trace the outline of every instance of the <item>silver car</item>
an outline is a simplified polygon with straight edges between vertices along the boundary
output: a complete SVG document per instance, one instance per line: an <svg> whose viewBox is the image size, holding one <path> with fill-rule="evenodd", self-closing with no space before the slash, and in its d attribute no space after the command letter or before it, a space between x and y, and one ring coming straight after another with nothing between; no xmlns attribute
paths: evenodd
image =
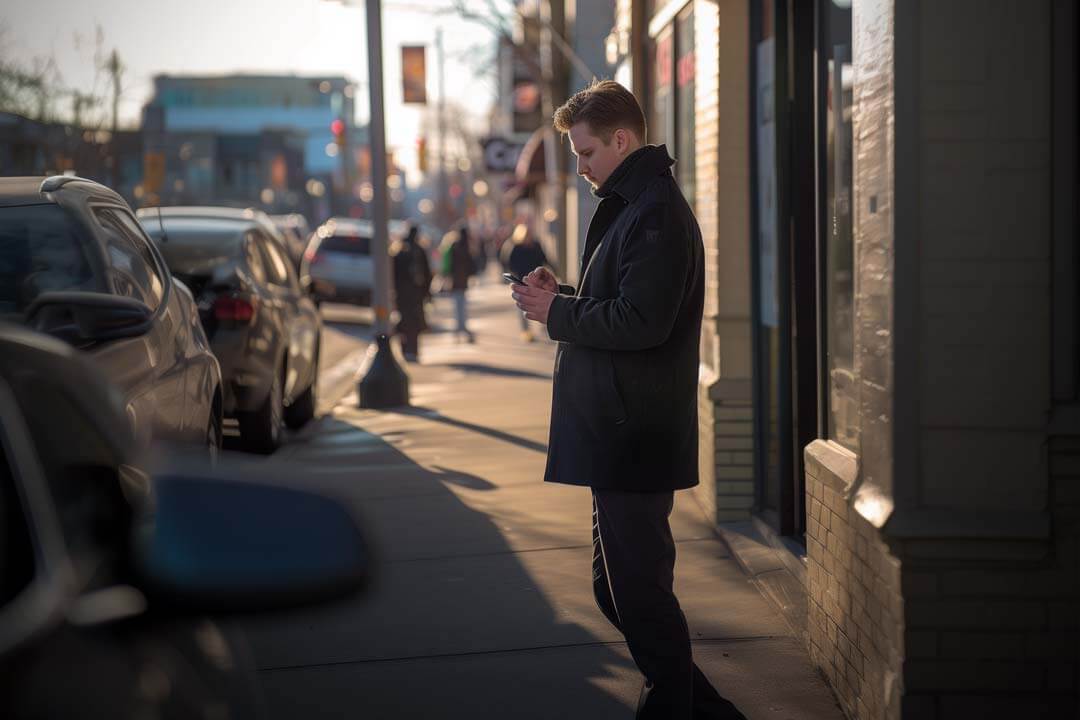
<svg viewBox="0 0 1080 720"><path fill-rule="evenodd" d="M301 264L301 281L309 287L312 296L317 302L326 301L348 303L365 306L371 306L374 283L374 266L371 252L374 227L371 221L342 218L332 218L317 229L308 246Z"/></svg>

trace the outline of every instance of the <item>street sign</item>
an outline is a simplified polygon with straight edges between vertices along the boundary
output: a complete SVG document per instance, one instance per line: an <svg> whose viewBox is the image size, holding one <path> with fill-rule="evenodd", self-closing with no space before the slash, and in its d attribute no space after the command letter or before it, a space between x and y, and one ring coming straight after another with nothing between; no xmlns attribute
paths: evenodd
<svg viewBox="0 0 1080 720"><path fill-rule="evenodd" d="M514 172L517 162L524 145L523 143L516 143L500 137L489 137L481 141L484 151L485 166L489 172Z"/></svg>
<svg viewBox="0 0 1080 720"><path fill-rule="evenodd" d="M401 46L402 62L403 102L407 103L426 104L426 63L425 46Z"/></svg>

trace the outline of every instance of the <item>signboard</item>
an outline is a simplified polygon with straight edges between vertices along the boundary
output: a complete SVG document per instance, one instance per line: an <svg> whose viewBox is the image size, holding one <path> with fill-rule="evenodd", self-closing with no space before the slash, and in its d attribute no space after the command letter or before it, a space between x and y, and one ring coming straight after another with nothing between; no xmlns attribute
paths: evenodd
<svg viewBox="0 0 1080 720"><path fill-rule="evenodd" d="M143 178L142 183L144 190L148 193L155 193L159 192L164 182L165 172L165 154L161 152L146 152L144 156Z"/></svg>
<svg viewBox="0 0 1080 720"><path fill-rule="evenodd" d="M401 46L402 62L403 103L426 104L426 46Z"/></svg>
<svg viewBox="0 0 1080 720"><path fill-rule="evenodd" d="M489 172L514 172L524 144L512 142L504 138L498 137L490 137L481 141L484 151L484 160L486 168Z"/></svg>

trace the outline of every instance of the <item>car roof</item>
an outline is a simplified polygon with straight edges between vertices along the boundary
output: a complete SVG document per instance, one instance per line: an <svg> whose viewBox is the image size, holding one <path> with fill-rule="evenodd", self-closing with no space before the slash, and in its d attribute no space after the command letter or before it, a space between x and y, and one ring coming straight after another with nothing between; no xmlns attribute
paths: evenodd
<svg viewBox="0 0 1080 720"><path fill-rule="evenodd" d="M140 217L148 216L155 217L160 212L163 217L180 217L211 218L245 220L255 220L261 212L251 208L239 208L212 206L168 206L157 208L142 208L137 212Z"/></svg>
<svg viewBox="0 0 1080 720"><path fill-rule="evenodd" d="M5 177L0 179L0 206L8 206L46 203L50 201L41 193L40 187L44 177Z"/></svg>
<svg viewBox="0 0 1080 720"><path fill-rule="evenodd" d="M176 233L217 234L221 233L240 234L250 229L257 228L260 224L253 219L205 216L170 216L162 214L166 233ZM148 232L155 235L160 235L161 230L156 220L156 213L147 213L139 217Z"/></svg>
<svg viewBox="0 0 1080 720"><path fill-rule="evenodd" d="M48 204L55 201L49 195L61 192L65 194L92 195L125 205L128 205L119 195L105 185L77 176L25 176L0 178L0 207L37 204Z"/></svg>
<svg viewBox="0 0 1080 720"><path fill-rule="evenodd" d="M345 217L332 217L320 226L317 232L320 237L327 237L332 235L347 236L356 236L360 235L371 237L374 232L374 225L372 221Z"/></svg>

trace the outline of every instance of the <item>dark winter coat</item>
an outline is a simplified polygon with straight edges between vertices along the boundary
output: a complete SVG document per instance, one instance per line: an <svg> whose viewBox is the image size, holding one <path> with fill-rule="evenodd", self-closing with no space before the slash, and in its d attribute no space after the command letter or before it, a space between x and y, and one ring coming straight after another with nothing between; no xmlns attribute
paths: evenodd
<svg viewBox="0 0 1080 720"><path fill-rule="evenodd" d="M458 232L449 249L450 255L450 276L452 290L467 290L469 277L476 272L476 266L469 243L467 231L461 228Z"/></svg>
<svg viewBox="0 0 1080 720"><path fill-rule="evenodd" d="M432 275L426 249L413 238L408 238L400 244L392 258L396 304L400 315L399 329L403 332L427 330L424 308L424 303L429 295Z"/></svg>
<svg viewBox="0 0 1080 720"><path fill-rule="evenodd" d="M514 244L509 252L507 265L511 271L521 277L525 275L539 267L551 266L539 242L534 241L529 243Z"/></svg>
<svg viewBox="0 0 1080 720"><path fill-rule="evenodd" d="M698 484L697 384L699 369L699 345L704 296L703 247L699 225L669 171L673 162L663 145L643 147L630 155L595 193L601 199L587 233L579 291L564 285L549 308L548 335L559 342L555 362L550 436L545 480L604 489L664 492Z"/></svg>

